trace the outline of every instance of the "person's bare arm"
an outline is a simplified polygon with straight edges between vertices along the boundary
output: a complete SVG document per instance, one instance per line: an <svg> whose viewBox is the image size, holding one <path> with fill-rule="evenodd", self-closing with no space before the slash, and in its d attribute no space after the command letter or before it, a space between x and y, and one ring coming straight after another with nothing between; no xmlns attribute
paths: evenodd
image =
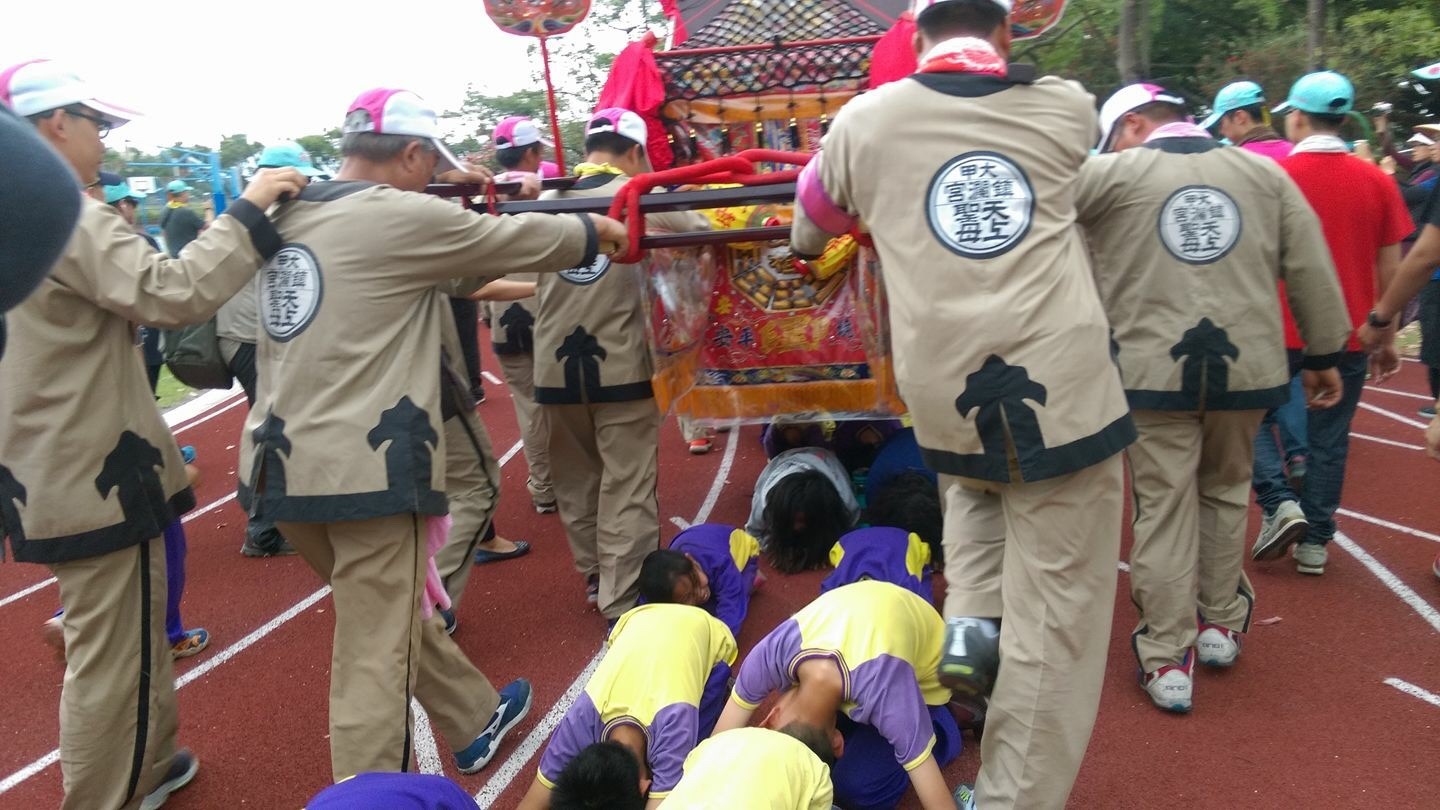
<svg viewBox="0 0 1440 810"><path fill-rule="evenodd" d="M497 279L488 283L469 296L470 300L481 301L510 302L532 297L536 294L537 284L533 282L523 282L501 279Z"/></svg>
<svg viewBox="0 0 1440 810"><path fill-rule="evenodd" d="M944 780L938 764L932 755L909 772L909 777L924 810L954 810L956 804L951 791Z"/></svg>
<svg viewBox="0 0 1440 810"><path fill-rule="evenodd" d="M1407 302L1414 298L1428 282L1436 267L1440 265L1440 226L1426 225L1409 253L1393 273L1390 283L1383 287L1383 295L1374 308L1377 319L1391 322L1390 327L1376 328L1367 323L1358 332L1359 341L1368 349L1376 349L1384 340L1393 339L1396 317Z"/></svg>
<svg viewBox="0 0 1440 810"><path fill-rule="evenodd" d="M727 702L711 736L717 735L723 732L747 726L754 710L746 707L741 704L732 696Z"/></svg>
<svg viewBox="0 0 1440 810"><path fill-rule="evenodd" d="M537 776L518 806L517 810L549 810L551 792Z"/></svg>

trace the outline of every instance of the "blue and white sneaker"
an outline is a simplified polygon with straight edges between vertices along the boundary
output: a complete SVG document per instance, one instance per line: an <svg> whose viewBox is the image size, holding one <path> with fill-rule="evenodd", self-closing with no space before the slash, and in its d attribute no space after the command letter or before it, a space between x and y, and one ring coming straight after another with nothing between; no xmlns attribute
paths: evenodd
<svg viewBox="0 0 1440 810"><path fill-rule="evenodd" d="M180 447L183 463L187 465L195 463L197 456L196 447L189 445L184 446Z"/></svg>
<svg viewBox="0 0 1440 810"><path fill-rule="evenodd" d="M447 635L453 635L457 627L458 623L454 610L442 610L437 611L444 622L445 631Z"/></svg>
<svg viewBox="0 0 1440 810"><path fill-rule="evenodd" d="M953 796L958 810L976 810L976 804L973 787L965 784L960 784L954 791Z"/></svg>
<svg viewBox="0 0 1440 810"><path fill-rule="evenodd" d="M1140 683L1149 696L1153 704L1164 711L1183 714L1191 712L1193 701L1193 675L1194 657L1192 651L1187 651L1183 661L1178 664L1168 664L1151 673L1140 672Z"/></svg>
<svg viewBox="0 0 1440 810"><path fill-rule="evenodd" d="M500 703L486 727L471 745L456 754L457 766L461 773L471 774L479 771L493 759L505 734L523 720L531 706L533 694L531 684L526 679L517 679L499 691Z"/></svg>
<svg viewBox="0 0 1440 810"><path fill-rule="evenodd" d="M190 783L198 772L199 760L187 749L181 749L175 753L163 782L154 790L145 796L140 805L140 810L157 810L164 805L170 796Z"/></svg>

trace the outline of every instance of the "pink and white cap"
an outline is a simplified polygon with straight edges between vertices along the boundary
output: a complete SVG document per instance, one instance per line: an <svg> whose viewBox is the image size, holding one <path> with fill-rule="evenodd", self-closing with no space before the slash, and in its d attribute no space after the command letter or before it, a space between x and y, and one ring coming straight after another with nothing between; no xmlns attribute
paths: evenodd
<svg viewBox="0 0 1440 810"><path fill-rule="evenodd" d="M913 15L918 17L919 14L930 7L947 0L912 0L911 10ZM997 5L1003 8L1008 15L1013 11L1014 0L992 0Z"/></svg>
<svg viewBox="0 0 1440 810"><path fill-rule="evenodd" d="M521 116L513 116L503 119L495 128L491 136L497 150L526 147L537 143L549 147L553 147L553 142L543 137L539 128L531 119Z"/></svg>
<svg viewBox="0 0 1440 810"><path fill-rule="evenodd" d="M366 132L378 134L411 136L428 139L438 151L442 163L459 170L467 169L442 141L436 111L416 94L407 90L383 88L375 88L359 95L348 108L343 133L348 134ZM368 114L369 122L352 120L351 115L362 110Z"/></svg>
<svg viewBox="0 0 1440 810"><path fill-rule="evenodd" d="M586 135L608 132L613 132L642 146L648 144L648 128L644 120L635 112L621 108L605 108L595 112L586 127Z"/></svg>
<svg viewBox="0 0 1440 810"><path fill-rule="evenodd" d="M77 104L90 108L107 120L113 129L139 116L135 111L97 98L92 88L75 73L61 63L46 59L37 59L11 66L0 73L0 100L20 116L28 116Z"/></svg>
<svg viewBox="0 0 1440 810"><path fill-rule="evenodd" d="M1123 87L1114 94L1102 105L1099 115L1101 135L1097 148L1102 152L1108 151L1116 123L1125 114L1153 102L1163 102L1185 107L1185 100L1173 94L1158 85L1146 83L1137 83Z"/></svg>

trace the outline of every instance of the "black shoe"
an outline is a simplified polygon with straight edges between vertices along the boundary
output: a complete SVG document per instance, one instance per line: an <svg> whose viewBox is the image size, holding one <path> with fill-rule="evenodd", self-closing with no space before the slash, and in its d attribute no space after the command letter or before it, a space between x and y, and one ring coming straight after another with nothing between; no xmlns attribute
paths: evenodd
<svg viewBox="0 0 1440 810"><path fill-rule="evenodd" d="M454 610L439 610L437 611L443 620L447 635L453 635L457 627L458 623Z"/></svg>
<svg viewBox="0 0 1440 810"><path fill-rule="evenodd" d="M939 680L944 686L973 698L988 696L993 686L999 664L999 627L994 619L961 617L947 619L945 640L939 670Z"/></svg>
<svg viewBox="0 0 1440 810"><path fill-rule="evenodd" d="M472 398L477 405L483 403L485 400L486 396L482 385L476 384L471 391Z"/></svg>
<svg viewBox="0 0 1440 810"><path fill-rule="evenodd" d="M257 537L247 536L241 550L242 555L253 558L260 558L278 556L292 556L297 554L296 550L276 531L264 533Z"/></svg>
<svg viewBox="0 0 1440 810"><path fill-rule="evenodd" d="M181 749L175 753L164 781L154 790L145 796L140 806L140 810L156 810L164 805L170 795L189 784L197 773L199 765L198 759L187 749Z"/></svg>

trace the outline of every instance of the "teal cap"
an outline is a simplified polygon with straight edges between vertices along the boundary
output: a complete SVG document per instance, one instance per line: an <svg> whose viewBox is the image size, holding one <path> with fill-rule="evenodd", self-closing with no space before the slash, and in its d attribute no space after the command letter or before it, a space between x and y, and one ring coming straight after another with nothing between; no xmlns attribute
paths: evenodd
<svg viewBox="0 0 1440 810"><path fill-rule="evenodd" d="M168 183L166 189L169 194L177 194L191 191L194 189L184 181L177 179Z"/></svg>
<svg viewBox="0 0 1440 810"><path fill-rule="evenodd" d="M1303 76L1295 82L1286 101L1274 109L1275 113L1286 113L1295 108L1306 113L1326 115L1342 115L1352 111L1354 103L1354 89L1350 80L1343 75L1333 71L1321 71Z"/></svg>
<svg viewBox="0 0 1440 810"><path fill-rule="evenodd" d="M1205 129L1213 129L1224 115L1235 110L1265 102L1264 92L1260 85L1252 81L1245 80L1228 84L1218 92L1213 105L1213 112L1199 125Z"/></svg>
<svg viewBox="0 0 1440 810"><path fill-rule="evenodd" d="M283 142L272 146L266 147L262 152L258 160L258 166L262 168L278 168L289 167L297 169L300 173L308 177L313 177L322 173L314 167L311 156L296 142Z"/></svg>
<svg viewBox="0 0 1440 810"><path fill-rule="evenodd" d="M118 184L104 186L105 203L112 204L127 198L142 202L146 195L132 190L127 181L123 181Z"/></svg>

